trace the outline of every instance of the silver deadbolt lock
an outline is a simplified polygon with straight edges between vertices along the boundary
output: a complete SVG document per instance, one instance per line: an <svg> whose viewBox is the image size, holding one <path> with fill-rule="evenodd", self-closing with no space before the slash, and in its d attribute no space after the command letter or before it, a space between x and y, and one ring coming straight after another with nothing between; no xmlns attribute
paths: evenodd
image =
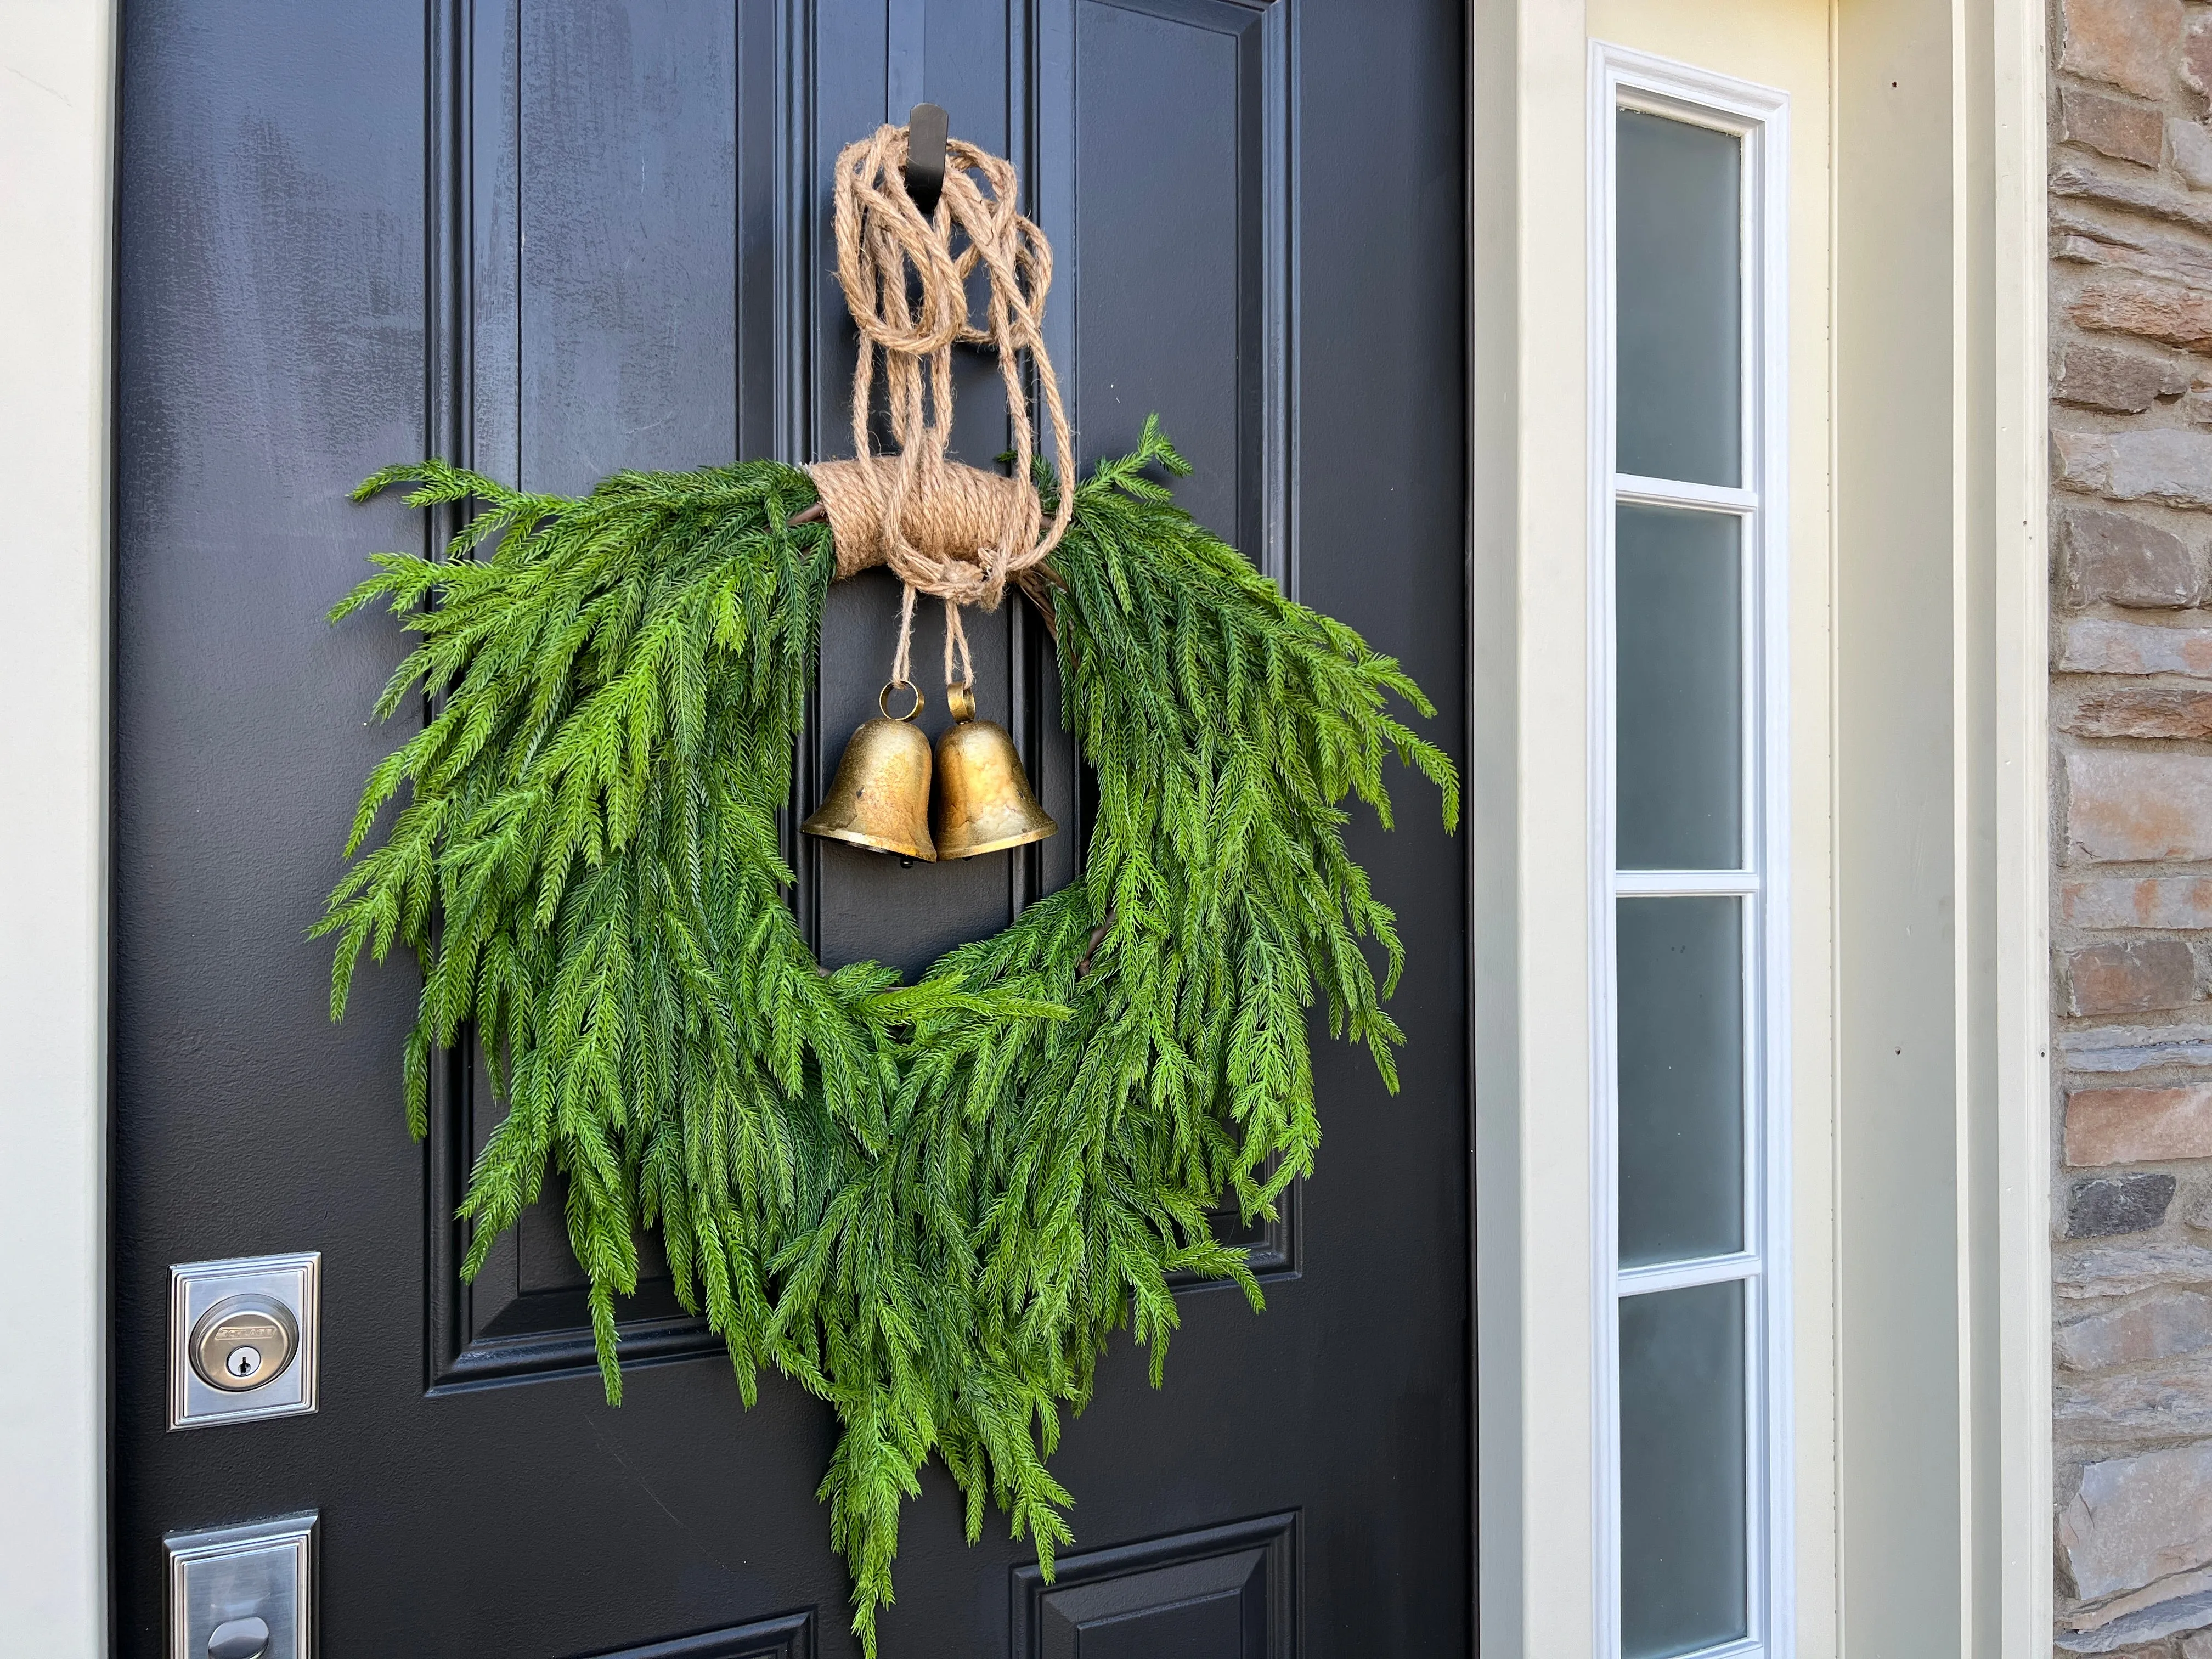
<svg viewBox="0 0 2212 1659"><path fill-rule="evenodd" d="M189 1429L314 1412L317 1402L320 1256L305 1253L176 1264L170 1268L169 1427Z"/></svg>
<svg viewBox="0 0 2212 1659"><path fill-rule="evenodd" d="M210 1387L229 1392L242 1392L259 1388L282 1374L289 1364L298 1347L298 1328L289 1310L274 1297L248 1293L225 1297L207 1310L193 1325L189 1343L189 1358L194 1371Z"/></svg>

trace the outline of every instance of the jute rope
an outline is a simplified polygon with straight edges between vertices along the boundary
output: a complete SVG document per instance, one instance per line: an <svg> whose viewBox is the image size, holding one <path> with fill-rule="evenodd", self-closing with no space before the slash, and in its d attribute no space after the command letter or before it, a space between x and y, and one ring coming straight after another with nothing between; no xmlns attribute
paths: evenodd
<svg viewBox="0 0 2212 1659"><path fill-rule="evenodd" d="M1051 273L1050 248L1036 226L1016 210L1017 177L1012 164L960 140L949 143L943 192L934 214L926 220L905 190L908 130L887 125L845 148L837 160L834 196L837 274L860 337L850 404L854 459L810 467L831 526L840 579L882 563L904 583L893 681L908 680L915 595L928 594L946 603L945 683L973 684L973 667L959 611L964 605L995 611L1011 579L1037 593L1045 573L1036 568L1065 532L1073 501L1073 464L1068 421L1040 330ZM994 348L1015 439L1011 477L947 460L953 414L951 347L963 341ZM1030 353L1063 489L1048 525L1030 477L1036 444L1018 356ZM876 455L870 442L869 418L878 349L896 456ZM988 299L983 326L970 325L966 283L980 264L988 277Z"/></svg>

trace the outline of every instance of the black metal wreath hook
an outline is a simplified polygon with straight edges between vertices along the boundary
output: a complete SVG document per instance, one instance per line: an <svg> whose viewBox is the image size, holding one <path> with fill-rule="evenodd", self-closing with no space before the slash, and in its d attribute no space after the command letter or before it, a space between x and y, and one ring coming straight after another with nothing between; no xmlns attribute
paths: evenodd
<svg viewBox="0 0 2212 1659"><path fill-rule="evenodd" d="M940 198L945 175L949 136L949 115L942 107L926 102L915 105L909 116L908 155L903 176L908 196L926 219L933 214Z"/></svg>

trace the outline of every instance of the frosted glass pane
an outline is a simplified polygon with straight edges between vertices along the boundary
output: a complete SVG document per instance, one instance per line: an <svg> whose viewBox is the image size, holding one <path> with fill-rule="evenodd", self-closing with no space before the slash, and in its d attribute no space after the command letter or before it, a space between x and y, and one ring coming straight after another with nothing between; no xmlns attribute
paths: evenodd
<svg viewBox="0 0 2212 1659"><path fill-rule="evenodd" d="M1747 1634L1747 1532L1744 1285L1731 1282L1626 1297L1620 1304L1621 1613L1624 1659L1653 1659L1692 1652Z"/></svg>
<svg viewBox="0 0 2212 1659"><path fill-rule="evenodd" d="M1617 114L1616 224L1618 464L1620 471L1656 477L1735 486L1741 484L1741 140L1731 135L1667 118L1625 110Z"/></svg>
<svg viewBox="0 0 2212 1659"><path fill-rule="evenodd" d="M1619 867L1631 869L1718 869L1740 867L1741 861L1744 733L1739 551L1742 521L1732 515L1623 504L1616 516L1616 854Z"/></svg>
<svg viewBox="0 0 2212 1659"><path fill-rule="evenodd" d="M1743 1247L1745 1149L1742 899L1725 896L1628 897L1617 901L1617 1005L1619 1255L1624 1267L1731 1253Z"/></svg>

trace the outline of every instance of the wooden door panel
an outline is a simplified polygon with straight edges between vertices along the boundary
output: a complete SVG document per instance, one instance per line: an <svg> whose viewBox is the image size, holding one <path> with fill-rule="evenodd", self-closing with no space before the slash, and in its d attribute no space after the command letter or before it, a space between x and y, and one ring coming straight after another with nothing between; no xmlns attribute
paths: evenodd
<svg viewBox="0 0 2212 1659"><path fill-rule="evenodd" d="M1277 1516L1065 1558L1050 1585L1031 1567L1015 1571L1014 1659L1293 1659L1297 1645L1297 1515Z"/></svg>
<svg viewBox="0 0 2212 1659"><path fill-rule="evenodd" d="M729 461L774 439L778 190L772 154L778 91L774 15L707 0L602 0L527 8L510 3L446 8L438 20L451 57L434 69L453 87L437 147L450 159L433 218L473 228L450 244L449 307L433 317L428 367L450 386L449 453L533 489L580 491L618 466L680 468ZM447 1056L434 1086L431 1176L424 1188L430 1385L443 1390L595 1370L583 1273L568 1246L559 1172L513 1233L499 1240L474 1285L458 1282L467 1229L454 1218L474 1159L502 1113L479 1056ZM641 1239L640 1292L623 1310L624 1360L638 1364L719 1352L720 1341L678 1304L656 1234Z"/></svg>
<svg viewBox="0 0 2212 1659"><path fill-rule="evenodd" d="M849 397L857 337L836 276L830 177L838 150L886 118L898 122L926 95L948 108L954 133L1026 165L1022 131L1028 77L1020 71L1018 6L962 0L924 7L860 0L789 0L803 29L811 12L812 117L803 124L805 218L805 322L811 357L805 424L813 443L802 459L851 454ZM917 975L953 945L1002 929L1028 901L1072 877L1080 832L1074 771L1043 655L1049 644L1021 600L1012 599L996 614L967 616L980 717L1000 722L1014 735L1042 804L1063 828L1060 836L1024 849L932 866L911 865L836 842L803 840L794 849L802 918L824 963L875 958ZM898 584L884 572L833 586L825 612L800 811L817 801L854 727L872 715L896 649ZM1012 443L996 363L981 351L956 350L954 456L988 468ZM913 676L928 700L922 724L933 734L945 725L942 605L925 600L917 611ZM988 40L999 49L977 52L972 44Z"/></svg>
<svg viewBox="0 0 2212 1659"><path fill-rule="evenodd" d="M947 106L957 133L1012 156L1058 258L1048 325L1085 465L1126 448L1153 408L1199 469L1181 498L1268 570L1402 656L1446 710L1433 730L1456 750L1460 696L1459 8L1438 0L353 0L269 11L238 0L125 0L119 227L113 1179L118 1652L160 1650L160 1534L310 1507L322 1511L325 1655L849 1656L846 1579L814 1494L834 1432L828 1408L772 1377L745 1411L716 1341L650 1269L623 1322L627 1404L603 1405L556 1188L465 1289L454 1206L498 1109L472 1055L438 1069L428 1148L404 1140L396 1069L416 985L404 964L364 973L343 1027L325 1020L326 953L301 937L337 872L337 843L359 781L395 735L362 722L401 644L388 623L319 620L378 548L435 546L453 526L343 496L372 467L428 450L542 489L579 489L614 467L843 454L854 336L834 275L829 168L839 146L924 96ZM1405 1094L1388 1100L1358 1054L1316 1049L1327 1127L1321 1185L1251 1236L1271 1304L1256 1318L1233 1291L1188 1288L1164 1391L1123 1337L1054 1463L1079 1501L1058 1586L993 1515L973 1547L941 1471L906 1512L884 1654L1352 1654L1464 1650L1468 1625L1465 1098L1459 857L1410 783L1397 837L1352 831L1411 947ZM788 834L799 915L825 961L873 957L914 970L1073 877L1086 806L1044 630L1018 601L970 622L984 714L1006 722L1062 835L1012 854L916 868ZM315 1416L173 1437L159 1426L167 1263L292 1248L325 1252L324 1408ZM889 664L896 585L878 574L834 592L789 818L809 809ZM963 353L957 452L987 465L1007 443L994 365ZM915 653L936 728L940 620L925 606Z"/></svg>
<svg viewBox="0 0 2212 1659"><path fill-rule="evenodd" d="M597 1659L811 1659L815 1652L815 1619L810 1612L775 1619L750 1622L743 1626L704 1632L599 1656Z"/></svg>
<svg viewBox="0 0 2212 1659"><path fill-rule="evenodd" d="M470 1169L504 1109L494 1098L480 1055L472 1051L447 1057L434 1075L428 1176L424 1186L426 1349L428 1386L434 1392L561 1376L596 1376L597 1364L586 1297L588 1279L568 1244L563 1213L565 1182L558 1170L548 1170L544 1197L523 1214L518 1226L495 1241L477 1279L463 1285L457 1272L468 1246L468 1229L457 1217ZM723 1344L701 1317L684 1313L678 1300L657 1231L639 1237L639 1293L622 1303L622 1352L626 1367L720 1353Z"/></svg>
<svg viewBox="0 0 2212 1659"><path fill-rule="evenodd" d="M1041 222L1073 270L1071 299L1059 336L1086 456L1125 453L1153 410L1195 470L1177 491L1182 503L1271 574L1284 574L1289 438L1285 390L1296 353L1289 288L1289 9L1224 0L1040 0L1047 59L1068 55L1072 84L1043 83L1039 163Z"/></svg>
<svg viewBox="0 0 2212 1659"><path fill-rule="evenodd" d="M737 335L740 325L737 265L738 70L736 10L723 0L566 0L507 15L501 56L519 61L519 476L526 488L578 491L618 467L687 468L738 455ZM771 200L744 204L765 216Z"/></svg>

